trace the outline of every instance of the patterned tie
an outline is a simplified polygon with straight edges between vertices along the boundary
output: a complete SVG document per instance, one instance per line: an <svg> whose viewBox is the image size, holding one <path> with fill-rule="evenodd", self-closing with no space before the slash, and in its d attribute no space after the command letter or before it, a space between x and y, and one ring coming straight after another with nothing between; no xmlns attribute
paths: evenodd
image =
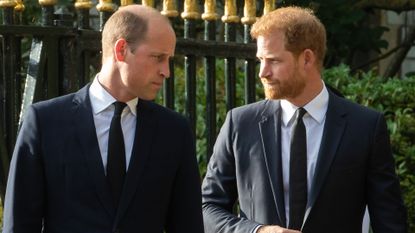
<svg viewBox="0 0 415 233"><path fill-rule="evenodd" d="M108 149L107 171L107 175L110 186L111 192L112 192L115 204L117 207L121 195L126 169L125 149L122 129L121 126L121 114L126 105L125 103L121 102L113 102L115 108L113 118L112 118L109 132Z"/></svg>
<svg viewBox="0 0 415 233"><path fill-rule="evenodd" d="M295 115L297 115L295 124L293 126L293 133L291 139L290 162L289 187L289 208L290 212L289 217L289 228L291 229L300 230L303 222L305 210L307 202L307 154L306 133L306 129L302 119L307 110L302 108L298 108Z"/></svg>

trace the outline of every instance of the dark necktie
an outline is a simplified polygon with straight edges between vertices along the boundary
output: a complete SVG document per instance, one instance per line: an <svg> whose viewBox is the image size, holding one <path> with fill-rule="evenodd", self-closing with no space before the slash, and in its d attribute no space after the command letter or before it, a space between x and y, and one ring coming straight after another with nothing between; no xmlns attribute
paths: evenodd
<svg viewBox="0 0 415 233"><path fill-rule="evenodd" d="M306 132L305 126L303 122L303 117L306 112L306 110L302 108L298 108L296 112L296 121L293 126L293 131L291 139L290 160L289 189L289 228L291 229L300 230L302 225L306 206L307 202L307 155Z"/></svg>
<svg viewBox="0 0 415 233"><path fill-rule="evenodd" d="M123 135L121 125L121 114L126 105L125 103L119 102L114 102L115 108L113 118L112 118L109 132L108 149L107 172L107 176L114 200L117 207L121 194L124 181L124 177L126 172L126 166L125 151Z"/></svg>

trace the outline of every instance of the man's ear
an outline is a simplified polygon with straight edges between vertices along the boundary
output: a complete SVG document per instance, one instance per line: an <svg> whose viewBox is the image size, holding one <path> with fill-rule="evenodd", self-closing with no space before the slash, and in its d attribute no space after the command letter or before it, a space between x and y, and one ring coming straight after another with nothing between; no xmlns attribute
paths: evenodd
<svg viewBox="0 0 415 233"><path fill-rule="evenodd" d="M125 39L121 38L122 39L119 39L115 42L114 49L115 56L114 56L117 61L124 61L125 59L125 57L128 51L128 45Z"/></svg>
<svg viewBox="0 0 415 233"><path fill-rule="evenodd" d="M304 66L307 68L317 65L315 64L316 62L316 58L315 54L312 50L308 49L305 49L303 52L303 58Z"/></svg>

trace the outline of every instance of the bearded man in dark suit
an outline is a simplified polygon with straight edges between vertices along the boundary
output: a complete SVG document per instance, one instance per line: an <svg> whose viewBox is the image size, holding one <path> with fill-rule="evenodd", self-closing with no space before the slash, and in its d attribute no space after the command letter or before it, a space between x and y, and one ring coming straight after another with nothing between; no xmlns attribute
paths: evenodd
<svg viewBox="0 0 415 233"><path fill-rule="evenodd" d="M257 56L260 62L259 76L263 85L267 99L231 110L218 136L202 187L202 196L205 231L209 233L293 233L297 232L312 233L356 233L362 231L362 222L367 204L374 233L407 233L406 214L401 195L390 146L385 120L382 114L334 95L322 81L321 74L326 47L326 33L324 27L311 10L297 7L287 7L278 9L264 16L253 25L251 35L257 40ZM232 213L237 200L239 204L239 216Z"/></svg>

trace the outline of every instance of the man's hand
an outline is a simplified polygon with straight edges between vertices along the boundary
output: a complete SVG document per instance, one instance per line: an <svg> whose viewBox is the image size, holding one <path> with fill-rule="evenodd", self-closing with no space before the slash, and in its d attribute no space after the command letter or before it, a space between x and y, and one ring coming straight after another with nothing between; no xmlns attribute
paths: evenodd
<svg viewBox="0 0 415 233"><path fill-rule="evenodd" d="M273 225L268 225L266 226L260 226L262 227L258 228L257 233L301 233L300 231L292 230L280 227L281 226Z"/></svg>

